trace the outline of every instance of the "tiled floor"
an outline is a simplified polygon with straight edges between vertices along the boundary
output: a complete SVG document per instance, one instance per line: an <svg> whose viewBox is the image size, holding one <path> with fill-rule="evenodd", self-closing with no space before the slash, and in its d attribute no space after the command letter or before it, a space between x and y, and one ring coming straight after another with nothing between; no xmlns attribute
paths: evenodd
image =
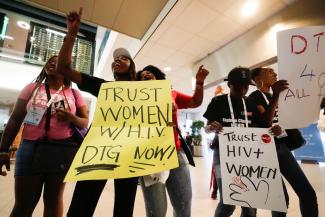
<svg viewBox="0 0 325 217"><path fill-rule="evenodd" d="M211 200L209 196L209 185L212 157L212 153L208 150L206 156L202 158L196 158L197 167L191 169L192 184L193 190L192 213L192 217L212 217L218 201ZM307 176L317 192L319 208L319 217L325 217L325 167L323 166L303 164L302 166ZM8 217L14 202L13 184L14 180L12 171L7 177L0 177L0 217ZM109 181L100 199L94 216L99 217L107 217L112 216L112 212L114 193L112 182ZM288 189L290 196L290 205L287 217L299 217L299 205L297 197L290 187L288 185ZM134 217L145 217L144 207L144 203L141 188L138 187L137 195L134 213ZM74 186L74 184L68 183L65 192L65 214L71 199ZM41 217L43 207L41 199L35 211L33 216L37 217ZM262 210L258 210L258 216L263 217L271 217L270 211ZM167 217L172 217L172 209L170 203L168 207ZM233 216L238 217L240 216L240 210L238 207Z"/></svg>

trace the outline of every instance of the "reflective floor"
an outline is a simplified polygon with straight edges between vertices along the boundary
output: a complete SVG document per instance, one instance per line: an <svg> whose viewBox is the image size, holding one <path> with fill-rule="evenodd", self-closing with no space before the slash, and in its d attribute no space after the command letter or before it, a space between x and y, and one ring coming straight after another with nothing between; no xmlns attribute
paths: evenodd
<svg viewBox="0 0 325 217"><path fill-rule="evenodd" d="M191 169L192 186L193 190L192 213L192 217L213 217L218 200L214 200L210 199L209 188L210 174L212 162L212 151L206 150L205 157L199 157L195 158L197 166ZM325 217L325 166L320 165L302 164L302 167L317 193L319 208L319 217ZM5 177L0 177L0 217L8 217L14 202L14 194L13 190L14 184L13 172L11 172ZM107 217L112 216L114 188L112 181L109 181L104 190L99 202L94 216L99 217ZM291 187L287 185L290 197L290 206L288 210L288 217L300 217L298 199ZM136 200L134 214L135 217L145 217L144 203L141 188L139 185ZM65 209L64 214L66 212L72 196L74 186L73 182L66 185L65 196ZM41 199L33 215L33 216L38 217L42 216L43 205ZM258 216L265 217L271 217L270 211L264 210L258 210ZM167 216L172 217L172 208L169 203L168 208ZM238 217L240 216L240 210L238 207L233 216Z"/></svg>

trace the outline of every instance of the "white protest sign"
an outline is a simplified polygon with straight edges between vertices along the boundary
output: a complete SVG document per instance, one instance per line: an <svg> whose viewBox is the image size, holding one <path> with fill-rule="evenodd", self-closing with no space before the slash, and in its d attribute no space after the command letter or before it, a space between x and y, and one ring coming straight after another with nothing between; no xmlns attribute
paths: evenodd
<svg viewBox="0 0 325 217"><path fill-rule="evenodd" d="M282 31L277 34L278 63L279 75L279 79L283 79L288 80L289 88L281 93L279 101L279 122L281 126L287 129L294 128L301 128L306 127L318 120L321 100L324 94L325 88L325 63L324 59L325 55L325 39L324 35L325 31L325 26L319 26L315 27L311 27L299 28Z"/></svg>
<svg viewBox="0 0 325 217"><path fill-rule="evenodd" d="M227 204L238 205L248 207L258 208L286 212L287 208L286 206L282 183L280 171L278 163L274 139L265 128L248 128L224 127L223 133L219 134L220 154L220 161L222 184L223 203Z"/></svg>

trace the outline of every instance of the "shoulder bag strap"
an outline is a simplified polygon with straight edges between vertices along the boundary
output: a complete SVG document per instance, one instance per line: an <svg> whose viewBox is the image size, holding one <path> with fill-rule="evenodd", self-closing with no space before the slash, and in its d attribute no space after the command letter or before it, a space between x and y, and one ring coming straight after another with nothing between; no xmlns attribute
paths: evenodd
<svg viewBox="0 0 325 217"><path fill-rule="evenodd" d="M186 142L182 136L178 127L179 126L175 126L176 129L178 133L179 137L179 138L181 141L182 148L188 160L189 164L193 166L194 167L195 167L195 163L191 152L189 148L186 143Z"/></svg>
<svg viewBox="0 0 325 217"><path fill-rule="evenodd" d="M46 115L46 121L45 126L46 134L48 130L49 130L50 126L51 110L51 107L53 106L49 105L47 108ZM46 81L45 86L46 92L48 100L49 102L51 98L51 97L48 83Z"/></svg>

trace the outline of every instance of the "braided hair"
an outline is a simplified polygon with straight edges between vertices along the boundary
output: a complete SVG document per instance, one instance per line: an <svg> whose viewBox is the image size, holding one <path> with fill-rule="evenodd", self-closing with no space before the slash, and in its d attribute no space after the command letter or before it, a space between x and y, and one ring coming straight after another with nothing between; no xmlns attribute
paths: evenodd
<svg viewBox="0 0 325 217"><path fill-rule="evenodd" d="M58 56L56 55L51 56L49 59L48 59L46 63L43 67L39 75L36 77L35 82L38 83L47 82L48 77L46 73L46 66L53 58L57 58ZM63 82L65 86L71 86L71 81L68 79L66 78L65 77Z"/></svg>

